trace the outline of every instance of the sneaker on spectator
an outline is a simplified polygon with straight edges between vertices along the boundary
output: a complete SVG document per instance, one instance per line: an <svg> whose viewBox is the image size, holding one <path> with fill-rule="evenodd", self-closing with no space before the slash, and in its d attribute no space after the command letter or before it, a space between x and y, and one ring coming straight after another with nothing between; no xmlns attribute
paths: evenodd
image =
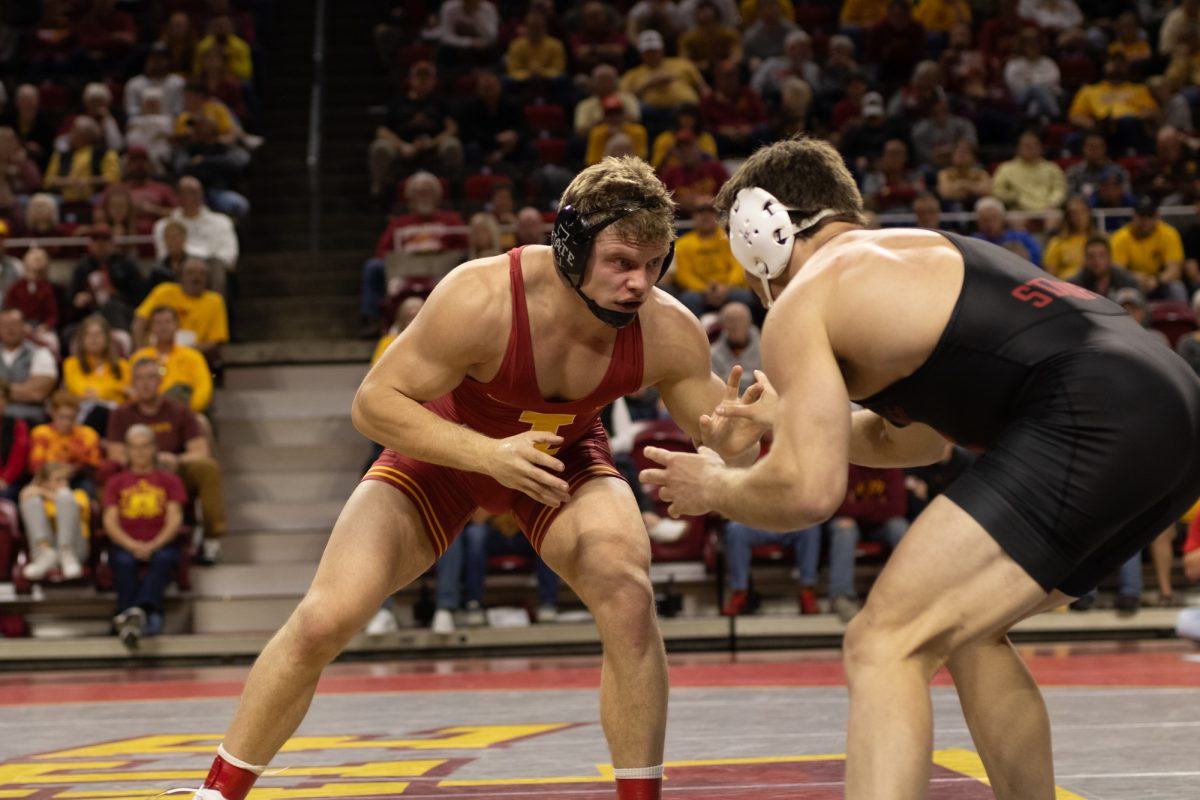
<svg viewBox="0 0 1200 800"><path fill-rule="evenodd" d="M861 609L861 605L857 599L850 596L840 596L833 599L831 605L833 611L843 623L848 623Z"/></svg>
<svg viewBox="0 0 1200 800"><path fill-rule="evenodd" d="M1088 611L1094 607L1096 602L1096 596L1093 592L1080 597L1069 605L1070 610L1078 612Z"/></svg>
<svg viewBox="0 0 1200 800"><path fill-rule="evenodd" d="M1119 594L1115 600L1114 607L1119 616L1132 616L1137 613L1140 608L1141 603L1141 599L1139 595L1131 594Z"/></svg>
<svg viewBox="0 0 1200 800"><path fill-rule="evenodd" d="M819 613L819 608L816 595L813 589L809 588L802 588L798 595L798 604L801 615L814 615Z"/></svg>
<svg viewBox="0 0 1200 800"><path fill-rule="evenodd" d="M59 563L58 555L51 547L41 547L31 561L26 564L23 573L25 578L32 581L40 581L52 570L57 567Z"/></svg>
<svg viewBox="0 0 1200 800"><path fill-rule="evenodd" d="M487 624L486 614L481 604L477 601L468 601L465 607L464 622L469 627L481 627Z"/></svg>
<svg viewBox="0 0 1200 800"><path fill-rule="evenodd" d="M727 616L738 616L744 613L746 607L749 599L747 590L737 590L732 592L722 610L722 615Z"/></svg>
<svg viewBox="0 0 1200 800"><path fill-rule="evenodd" d="M164 615L160 612L148 612L143 630L144 637L154 637L162 634L164 626Z"/></svg>
<svg viewBox="0 0 1200 800"><path fill-rule="evenodd" d="M684 520L678 520L664 517L648 529L648 534L653 541L664 544L674 542L680 539L688 529L688 522Z"/></svg>
<svg viewBox="0 0 1200 800"><path fill-rule="evenodd" d="M226 799L217 788L201 788L195 791L192 800L226 800Z"/></svg>
<svg viewBox="0 0 1200 800"><path fill-rule="evenodd" d="M136 649L146 623L146 615L142 608L135 606L117 615L114 620L117 631L117 636L125 647L131 650Z"/></svg>
<svg viewBox="0 0 1200 800"><path fill-rule="evenodd" d="M453 612L448 609L437 609L433 618L431 628L432 632L441 635L450 635L456 631L454 620Z"/></svg>
<svg viewBox="0 0 1200 800"><path fill-rule="evenodd" d="M557 621L557 607L548 605L542 605L537 608L536 615L536 621L538 624L551 623Z"/></svg>
<svg viewBox="0 0 1200 800"><path fill-rule="evenodd" d="M67 581L79 579L83 575L82 565L72 549L63 549L59 555L59 562L62 574L62 578Z"/></svg>
<svg viewBox="0 0 1200 800"><path fill-rule="evenodd" d="M366 627L365 631L368 636L376 637L391 633L398 631L398 625L395 617L389 608L384 607L379 609L369 622Z"/></svg>
<svg viewBox="0 0 1200 800"><path fill-rule="evenodd" d="M219 540L215 539L204 539L201 543L197 555L197 563L203 566L211 566L216 564L220 561L221 553L221 544Z"/></svg>

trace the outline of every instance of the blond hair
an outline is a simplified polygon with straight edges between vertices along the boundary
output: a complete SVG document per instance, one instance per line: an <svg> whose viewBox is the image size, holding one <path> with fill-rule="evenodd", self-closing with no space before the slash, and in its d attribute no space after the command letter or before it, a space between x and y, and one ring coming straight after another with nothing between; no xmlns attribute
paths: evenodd
<svg viewBox="0 0 1200 800"><path fill-rule="evenodd" d="M647 204L613 224L612 228L621 238L647 244L667 244L675 239L675 205L668 190L648 163L636 156L621 156L606 158L579 173L564 191L560 201L560 208L571 205L584 217L591 213L624 205Z"/></svg>

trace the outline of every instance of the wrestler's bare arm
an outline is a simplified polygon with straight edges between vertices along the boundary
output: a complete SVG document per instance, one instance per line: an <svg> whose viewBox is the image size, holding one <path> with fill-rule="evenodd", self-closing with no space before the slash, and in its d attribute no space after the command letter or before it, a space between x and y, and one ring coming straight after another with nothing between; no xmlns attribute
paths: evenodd
<svg viewBox="0 0 1200 800"><path fill-rule="evenodd" d="M849 462L861 466L882 468L897 467L902 468L923 466L937 462L942 456L948 443L938 432L926 425L914 423L902 428L895 426L870 410L859 410L852 415L849 455Z"/></svg>
<svg viewBox="0 0 1200 800"><path fill-rule="evenodd" d="M426 462L490 475L504 485L520 490L542 503L556 506L570 498L564 481L544 469L562 471L561 461L535 448L537 444L560 445L562 438L546 432L531 431L500 441L438 416L421 405L453 390L475 366L494 359L497 347L503 348L508 338L499 283L487 281L482 267L467 265L455 270L437 286L415 319L381 357L362 382L353 402L352 417L355 427L368 438L398 452ZM500 288L508 292L507 279Z"/></svg>

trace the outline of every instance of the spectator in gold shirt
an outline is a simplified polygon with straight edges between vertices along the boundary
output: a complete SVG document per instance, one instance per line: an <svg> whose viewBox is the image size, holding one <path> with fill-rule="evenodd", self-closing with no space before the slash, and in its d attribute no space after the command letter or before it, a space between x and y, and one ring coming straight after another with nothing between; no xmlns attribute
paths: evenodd
<svg viewBox="0 0 1200 800"><path fill-rule="evenodd" d="M716 311L731 302L740 302L761 313L761 305L747 285L743 269L733 256L725 231L719 226L717 214L710 197L698 198L693 214L694 229L679 238L669 276L668 291L674 290L679 300L698 317L709 311Z"/></svg>

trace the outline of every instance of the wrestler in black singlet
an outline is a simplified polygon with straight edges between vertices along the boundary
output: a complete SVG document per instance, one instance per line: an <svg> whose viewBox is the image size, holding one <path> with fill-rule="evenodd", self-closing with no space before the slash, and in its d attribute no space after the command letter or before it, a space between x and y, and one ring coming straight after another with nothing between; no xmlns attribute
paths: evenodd
<svg viewBox="0 0 1200 800"><path fill-rule="evenodd" d="M1200 379L1168 346L1138 325L1116 304L1051 276L1007 250L979 240L942 233L964 256L964 283L951 318L929 359L912 374L859 403L898 425L922 422L962 445L985 453L945 494L969 514L1047 591L1057 588L1075 597L1086 593L1180 517L1200 493Z"/></svg>

